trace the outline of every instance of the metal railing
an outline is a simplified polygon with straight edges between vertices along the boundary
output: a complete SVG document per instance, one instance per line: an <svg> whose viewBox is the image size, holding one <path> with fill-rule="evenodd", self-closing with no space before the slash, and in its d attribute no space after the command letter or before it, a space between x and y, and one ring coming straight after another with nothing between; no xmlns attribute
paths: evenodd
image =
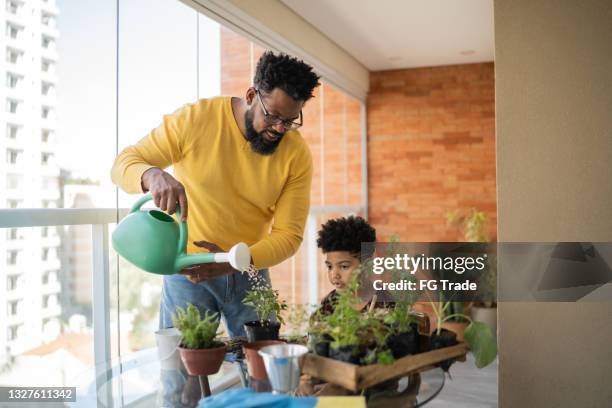
<svg viewBox="0 0 612 408"><path fill-rule="evenodd" d="M94 359L96 370L96 390L105 389L108 395L97 395L98 400L108 407L112 402L112 388L101 386L112 378L111 360L112 361L110 340L111 336L110 322L109 285L109 224L115 224L128 213L128 209L118 209L101 208L94 209L0 209L0 228L25 228L32 227L92 225L92 315L94 339Z"/></svg>

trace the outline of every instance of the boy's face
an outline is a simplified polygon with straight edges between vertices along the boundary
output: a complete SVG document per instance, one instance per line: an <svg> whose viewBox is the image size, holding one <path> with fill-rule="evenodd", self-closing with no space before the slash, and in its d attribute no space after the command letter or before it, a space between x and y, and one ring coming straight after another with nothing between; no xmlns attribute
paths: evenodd
<svg viewBox="0 0 612 408"><path fill-rule="evenodd" d="M361 264L358 258L352 255L347 251L333 251L324 254L325 258L325 263L329 281L334 285L336 289L342 289L349 283L353 270Z"/></svg>

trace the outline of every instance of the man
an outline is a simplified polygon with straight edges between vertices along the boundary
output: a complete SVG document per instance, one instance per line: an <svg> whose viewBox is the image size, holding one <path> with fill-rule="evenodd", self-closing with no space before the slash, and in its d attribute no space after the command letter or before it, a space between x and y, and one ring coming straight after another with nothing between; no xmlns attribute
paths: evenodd
<svg viewBox="0 0 612 408"><path fill-rule="evenodd" d="M252 87L247 90L244 98L222 97L200 100L164 117L163 123L135 145L128 147L116 158L112 171L112 181L128 193L151 192L156 206L172 215L180 207L181 220L186 220L189 230L188 253L228 251L237 242L246 242L250 247L253 267L266 268L279 263L293 255L300 245L309 208L312 162L309 149L297 130L303 123L302 107L312 97L319 78L307 64L286 55L266 52L258 62ZM160 328L172 327L171 316L177 306L185 307L187 303L194 303L203 314L205 310L221 313L231 336L244 334L244 322L257 319L254 311L240 302L252 285L246 275L236 271L227 264L204 264L184 269L181 274L164 276L160 313ZM259 272L269 284L268 270L264 269ZM174 165L174 177L162 170Z"/></svg>

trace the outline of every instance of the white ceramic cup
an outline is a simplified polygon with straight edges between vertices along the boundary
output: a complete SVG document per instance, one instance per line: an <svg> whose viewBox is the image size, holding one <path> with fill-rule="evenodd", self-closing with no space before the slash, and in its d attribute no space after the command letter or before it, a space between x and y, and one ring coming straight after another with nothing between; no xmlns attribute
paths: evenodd
<svg viewBox="0 0 612 408"><path fill-rule="evenodd" d="M158 358L162 369L173 369L178 370L182 364L179 353L177 348L181 340L181 334L179 330L175 328L169 328L165 329L161 329L155 332L155 336L158 350Z"/></svg>

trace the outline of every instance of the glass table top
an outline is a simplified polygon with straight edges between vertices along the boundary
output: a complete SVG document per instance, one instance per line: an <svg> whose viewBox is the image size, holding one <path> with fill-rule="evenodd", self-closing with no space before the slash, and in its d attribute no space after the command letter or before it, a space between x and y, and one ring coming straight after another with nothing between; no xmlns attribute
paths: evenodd
<svg viewBox="0 0 612 408"><path fill-rule="evenodd" d="M77 402L65 404L72 407L147 407L182 408L196 407L202 396L198 377L189 376L182 366L162 368L158 359L156 347L133 354L126 359L114 361L112 365L100 364L80 378L77 384ZM439 367L410 377L402 377L389 383L381 390L368 391L368 407L417 407L424 406L438 395L444 386L445 374ZM268 391L269 387L267 383L248 381L245 363L229 353L219 372L209 378L209 384L213 395L230 388L242 387L248 385L258 391Z"/></svg>

